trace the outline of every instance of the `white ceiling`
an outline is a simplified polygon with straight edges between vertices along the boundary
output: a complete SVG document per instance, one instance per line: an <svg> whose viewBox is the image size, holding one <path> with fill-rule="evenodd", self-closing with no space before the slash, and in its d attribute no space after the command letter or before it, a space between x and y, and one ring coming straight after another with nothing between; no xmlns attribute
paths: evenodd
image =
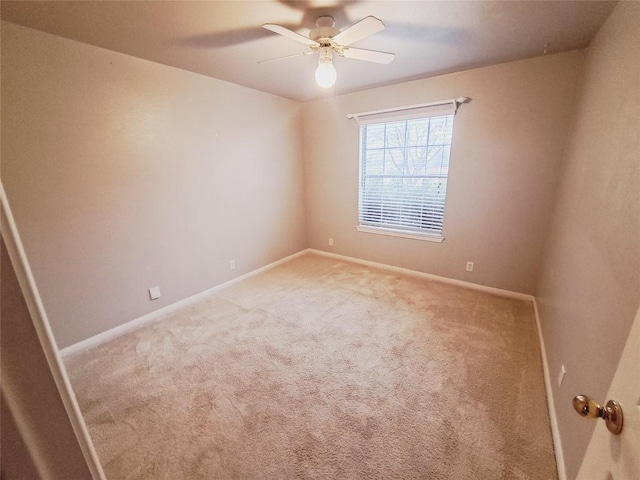
<svg viewBox="0 0 640 480"><path fill-rule="evenodd" d="M545 44L549 44L548 53L554 53L586 47L615 6L613 1L363 1L346 2L331 0L192 1L78 1L14 1L2 0L1 19L65 37L297 100L303 101L472 68L542 55ZM336 86L328 92L315 85L316 55L304 56L263 64L257 61L303 52L307 47L262 28L262 23L277 23L305 35L314 26L316 17L324 14L334 15L337 28L343 29L368 15L376 16L387 25L385 30L354 44L355 47L393 52L397 56L391 64L383 65L340 58L333 60L339 75Z"/></svg>

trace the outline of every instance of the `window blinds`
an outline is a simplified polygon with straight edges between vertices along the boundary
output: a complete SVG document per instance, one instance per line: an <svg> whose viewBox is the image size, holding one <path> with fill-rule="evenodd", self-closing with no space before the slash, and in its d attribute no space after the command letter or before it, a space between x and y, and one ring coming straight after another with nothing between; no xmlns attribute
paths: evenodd
<svg viewBox="0 0 640 480"><path fill-rule="evenodd" d="M359 220L360 226L388 229L441 236L443 227L448 171L456 103L452 101L444 104L426 105L354 115L360 126L360 161Z"/></svg>

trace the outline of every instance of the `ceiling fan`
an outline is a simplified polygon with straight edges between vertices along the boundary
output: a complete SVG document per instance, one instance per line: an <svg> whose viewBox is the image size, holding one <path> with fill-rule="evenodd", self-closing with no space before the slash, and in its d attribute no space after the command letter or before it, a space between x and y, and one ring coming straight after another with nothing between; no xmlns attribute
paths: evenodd
<svg viewBox="0 0 640 480"><path fill-rule="evenodd" d="M315 73L316 82L323 88L328 88L334 85L337 77L337 73L332 61L334 53L341 57L383 64L389 64L394 58L396 54L350 47L351 44L380 31L385 28L384 23L376 17L368 16L343 30L335 29L335 19L331 16L325 15L319 17L316 21L316 28L312 29L307 37L279 25L273 24L263 24L264 28L308 46L310 51L260 62L264 63L304 55L319 53L318 66Z"/></svg>

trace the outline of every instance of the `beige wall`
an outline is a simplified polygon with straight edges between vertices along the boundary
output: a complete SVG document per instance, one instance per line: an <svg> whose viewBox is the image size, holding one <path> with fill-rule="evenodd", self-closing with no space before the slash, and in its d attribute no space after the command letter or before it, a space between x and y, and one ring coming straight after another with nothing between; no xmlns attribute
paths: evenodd
<svg viewBox="0 0 640 480"><path fill-rule="evenodd" d="M0 474L3 480L38 478L34 471L49 475L45 478L75 479L89 479L91 476L56 386L21 291L3 239L0 243L1 299L0 317L1 321L1 332L0 359L2 383L1 415L2 419L1 451L2 459Z"/></svg>
<svg viewBox="0 0 640 480"><path fill-rule="evenodd" d="M566 154L564 169L551 226L537 293L551 375L554 379L563 363L567 369L566 377L561 389L553 382L553 391L569 479L574 479L595 425L580 418L570 406L573 395L584 393L603 403L640 301L640 54L640 2L620 2L589 48L585 66L584 78Z"/></svg>
<svg viewBox="0 0 640 480"><path fill-rule="evenodd" d="M2 27L2 179L59 347L65 347L305 248L306 244L300 104L246 88L3 22ZM163 297L151 303L147 289L160 285ZM229 271L230 259L236 260L237 269Z"/></svg>
<svg viewBox="0 0 640 480"><path fill-rule="evenodd" d="M573 102L584 53L570 52L425 79L312 102L305 105L304 141L306 178L308 239L310 247L504 289L530 294L534 293L545 236L573 106ZM467 95L473 100L459 109L455 122L444 229L445 242L436 243L357 232L358 166L358 127L356 121L346 119L346 114L454 98ZM475 261L475 270L471 274L465 271L466 261ZM328 247L328 237L334 238L335 247Z"/></svg>
<svg viewBox="0 0 640 480"><path fill-rule="evenodd" d="M263 265L307 246L519 292L537 293L552 378L565 363L568 373L562 389L553 388L569 477L574 478L593 426L578 417L570 407L570 398L581 391L603 400L640 299L640 199L638 94L639 68L638 2L622 2L586 53L574 52L525 60L300 104L216 80L8 24L2 23L2 178L59 345L69 345ZM459 109L455 129L443 244L357 233L358 127L345 114L462 96L474 99ZM160 284L164 296L156 302L148 301L147 288ZM476 262L473 274L464 270L467 259ZM232 273L227 266L231 258L239 265ZM333 249L327 246L327 237L336 239Z"/></svg>

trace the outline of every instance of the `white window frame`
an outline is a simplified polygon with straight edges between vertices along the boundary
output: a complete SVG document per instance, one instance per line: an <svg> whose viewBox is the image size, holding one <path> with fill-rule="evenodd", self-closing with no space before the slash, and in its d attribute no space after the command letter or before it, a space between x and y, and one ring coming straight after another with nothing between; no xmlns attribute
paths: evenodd
<svg viewBox="0 0 640 480"><path fill-rule="evenodd" d="M367 125L380 124L417 119L451 116L452 128L453 133L453 121L459 104L467 102L469 99L465 97L444 101L348 115L348 118L355 118L358 122L360 128L359 135L359 174L358 197L358 224L356 228L359 232L387 235L426 241L440 242L444 241L444 212L446 204L446 185L444 195L435 200L437 207L442 209L442 214L436 217L436 223L440 222L440 228L426 228L418 226L402 225L402 221L397 220L386 225L376 225L374 221L367 222L363 210L363 197L365 193L365 180L377 178L383 180L393 176L383 174L371 175L365 175L363 133ZM403 179L416 178L437 178L433 175L404 175L394 177ZM448 181L448 165L446 175L437 177ZM448 143L449 156L446 160L449 165L451 143ZM404 211L404 205L399 207L395 212ZM428 140L426 145L420 147L430 148ZM421 210L420 221L424 220L423 214ZM402 148L409 149L409 145L405 144ZM382 149L387 149L385 133L385 145Z"/></svg>

